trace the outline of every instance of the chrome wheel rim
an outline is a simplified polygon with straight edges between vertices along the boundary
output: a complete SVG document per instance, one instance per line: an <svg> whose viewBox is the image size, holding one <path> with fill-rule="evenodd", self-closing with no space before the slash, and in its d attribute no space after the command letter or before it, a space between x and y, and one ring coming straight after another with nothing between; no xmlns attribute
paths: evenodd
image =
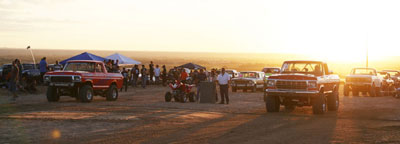
<svg viewBox="0 0 400 144"><path fill-rule="evenodd" d="M117 97L117 93L115 89L113 89L112 92L112 98L116 99L115 98Z"/></svg>
<svg viewBox="0 0 400 144"><path fill-rule="evenodd" d="M86 96L88 100L91 100L93 95L92 96L92 92L89 90L88 89Z"/></svg>

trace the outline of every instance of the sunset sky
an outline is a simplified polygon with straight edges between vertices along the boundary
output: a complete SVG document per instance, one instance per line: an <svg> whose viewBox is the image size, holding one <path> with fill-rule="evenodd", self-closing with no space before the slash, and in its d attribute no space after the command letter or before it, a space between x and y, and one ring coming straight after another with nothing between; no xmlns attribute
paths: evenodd
<svg viewBox="0 0 400 144"><path fill-rule="evenodd" d="M313 0L295 0L291 1L277 0L140 0L9 0L0 0L0 47L17 48L22 48L30 45L34 48L61 49L116 50L153 51L190 51L213 52L251 52L274 53L292 53L321 55L321 58L364 59L366 46L368 46L371 58L378 58L384 55L393 55L400 56L400 1L378 0L374 1L362 0L337 0L333 1ZM329 55L323 54L329 52Z"/></svg>

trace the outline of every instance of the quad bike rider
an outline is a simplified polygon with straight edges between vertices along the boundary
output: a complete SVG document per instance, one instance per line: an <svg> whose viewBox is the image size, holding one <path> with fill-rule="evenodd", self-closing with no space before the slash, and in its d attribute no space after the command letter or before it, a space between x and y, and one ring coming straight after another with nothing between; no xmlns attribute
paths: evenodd
<svg viewBox="0 0 400 144"><path fill-rule="evenodd" d="M166 92L165 96L165 100L166 102L170 102L172 99L173 97L174 101L184 103L188 100L191 102L195 102L194 93L195 92L191 92L191 90L193 87L193 85L191 85L183 83L179 80L175 80L175 83L170 83L169 86L171 88L172 92Z"/></svg>

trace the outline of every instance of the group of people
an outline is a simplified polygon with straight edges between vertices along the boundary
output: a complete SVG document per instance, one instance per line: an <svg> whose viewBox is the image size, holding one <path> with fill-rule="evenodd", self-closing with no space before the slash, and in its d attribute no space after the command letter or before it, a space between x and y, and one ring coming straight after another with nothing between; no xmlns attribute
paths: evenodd
<svg viewBox="0 0 400 144"><path fill-rule="evenodd" d="M125 91L127 91L128 87L129 82L130 83L132 87L137 87L137 84L140 79L142 88L146 88L146 85L149 83L158 85L159 84L165 84L166 82L166 78L167 72L166 67L164 64L161 69L159 65L154 65L153 61L151 61L147 69L145 65L141 65L141 68L139 68L139 65L135 65L131 68L129 69L124 67L121 72L124 78L123 82L124 82ZM124 90L123 89L122 87L120 91Z"/></svg>

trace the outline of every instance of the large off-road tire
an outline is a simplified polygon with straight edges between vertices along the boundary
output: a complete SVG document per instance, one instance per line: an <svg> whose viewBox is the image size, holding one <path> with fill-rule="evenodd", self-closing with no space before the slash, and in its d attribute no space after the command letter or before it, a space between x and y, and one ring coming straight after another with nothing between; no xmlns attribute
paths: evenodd
<svg viewBox="0 0 400 144"><path fill-rule="evenodd" d="M350 88L350 86L348 85L344 85L344 96L349 96Z"/></svg>
<svg viewBox="0 0 400 144"><path fill-rule="evenodd" d="M373 86L369 88L369 93L368 91L369 95L369 96L374 97L376 96L376 89L374 85Z"/></svg>
<svg viewBox="0 0 400 144"><path fill-rule="evenodd" d="M352 89L352 95L355 96L359 96L359 92L358 88L354 87Z"/></svg>
<svg viewBox="0 0 400 144"><path fill-rule="evenodd" d="M328 110L331 111L337 111L339 107L339 95L338 90L334 90L333 93L329 94L327 98Z"/></svg>
<svg viewBox="0 0 400 144"><path fill-rule="evenodd" d="M232 87L232 92L237 92L237 88L236 87Z"/></svg>
<svg viewBox="0 0 400 144"><path fill-rule="evenodd" d="M181 103L183 103L187 102L188 97L187 96L187 95L182 93L181 95L180 93L180 98L179 98Z"/></svg>
<svg viewBox="0 0 400 144"><path fill-rule="evenodd" d="M279 112L280 108L280 104L279 97L275 96L267 96L267 101L265 102L266 104L266 108L267 112Z"/></svg>
<svg viewBox="0 0 400 144"><path fill-rule="evenodd" d="M85 85L81 87L79 93L79 98L81 101L82 102L91 102L93 98L93 88L89 85Z"/></svg>
<svg viewBox="0 0 400 144"><path fill-rule="evenodd" d="M55 102L59 101L60 97L60 96L56 87L50 86L49 86L47 90L47 93L46 94L48 102Z"/></svg>
<svg viewBox="0 0 400 144"><path fill-rule="evenodd" d="M172 96L171 92L166 92L165 96L165 100L166 102L170 102L172 98Z"/></svg>
<svg viewBox="0 0 400 144"><path fill-rule="evenodd" d="M382 96L381 87L376 87L375 90L375 94L376 92L375 96L379 97Z"/></svg>
<svg viewBox="0 0 400 144"><path fill-rule="evenodd" d="M111 85L107 91L106 100L109 101L113 101L117 100L119 95L118 90L116 86L117 85Z"/></svg>
<svg viewBox="0 0 400 144"><path fill-rule="evenodd" d="M313 111L313 114L323 114L325 113L327 109L326 102L325 94L322 92L321 92L314 98L312 107Z"/></svg>
<svg viewBox="0 0 400 144"><path fill-rule="evenodd" d="M194 92L190 92L188 95L189 99L189 102L195 102L196 101Z"/></svg>

